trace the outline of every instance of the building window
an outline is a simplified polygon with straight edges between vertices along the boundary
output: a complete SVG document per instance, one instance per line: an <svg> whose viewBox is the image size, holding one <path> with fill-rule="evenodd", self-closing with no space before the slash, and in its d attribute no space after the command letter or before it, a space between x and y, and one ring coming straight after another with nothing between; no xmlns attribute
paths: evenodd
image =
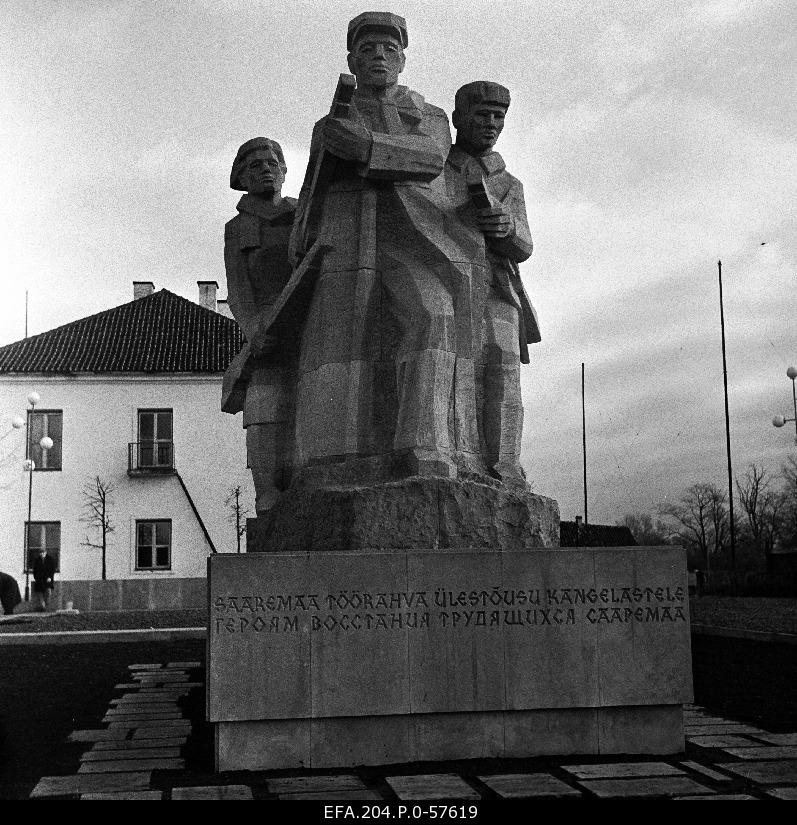
<svg viewBox="0 0 797 825"><path fill-rule="evenodd" d="M62 424L63 414L61 410L28 410L28 417L26 457L33 460L35 464L35 471L46 470L62 470ZM45 437L49 437L53 443L52 449L43 449L40 445L40 440Z"/></svg>
<svg viewBox="0 0 797 825"><path fill-rule="evenodd" d="M32 571L34 561L42 549L46 549L48 554L55 560L56 572L60 572L60 544L61 522L26 522L27 538L27 557L28 571Z"/></svg>
<svg viewBox="0 0 797 825"><path fill-rule="evenodd" d="M138 410L138 467L153 467L168 468L173 466L173 410L159 409L157 410Z"/></svg>
<svg viewBox="0 0 797 825"><path fill-rule="evenodd" d="M136 570L171 570L171 520L136 521Z"/></svg>

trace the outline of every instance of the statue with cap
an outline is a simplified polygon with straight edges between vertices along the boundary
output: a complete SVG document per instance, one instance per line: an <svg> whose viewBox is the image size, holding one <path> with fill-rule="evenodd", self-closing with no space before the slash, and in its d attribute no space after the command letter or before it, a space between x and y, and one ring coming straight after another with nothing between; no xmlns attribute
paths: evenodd
<svg viewBox="0 0 797 825"><path fill-rule="evenodd" d="M300 348L296 414L295 460L307 479L378 482L418 475L456 478L480 460L475 411L474 358L476 351L471 293L474 266L485 268L483 243L464 230L451 211L442 174L452 142L446 113L397 81L405 66L408 35L405 19L389 12L364 12L348 23L348 67L357 80L346 117L328 116L318 121L313 131L308 172L300 194L292 247L298 259L309 246L305 231L327 244L307 311ZM322 151L336 160L328 182L320 190L311 174ZM305 214L312 205L319 224L306 230Z"/></svg>
<svg viewBox="0 0 797 825"><path fill-rule="evenodd" d="M287 341L275 349L274 342L256 334L263 317L268 313L290 278L292 269L288 253L288 245L296 208L296 200L280 195L287 169L281 145L270 138L257 137L245 142L237 152L230 175L230 188L245 192L236 206L239 214L226 223L224 253L229 305L246 339L244 347L225 373L223 385L222 410L232 414L242 411L246 436L248 464L253 474L258 514L265 512L288 485L291 477L296 373L295 343Z"/></svg>
<svg viewBox="0 0 797 825"><path fill-rule="evenodd" d="M526 483L520 457L523 414L520 385L520 363L529 363L528 344L541 341L537 318L520 278L518 264L531 256L533 245L527 219L522 184L506 170L504 161L494 147L502 131L510 101L509 89L493 81L475 81L462 86L456 93L452 121L456 131L456 140L448 155L445 171L447 190L457 214L484 247L487 264L487 281L481 321L481 345L476 367L477 411L481 447L489 473L505 482Z"/></svg>

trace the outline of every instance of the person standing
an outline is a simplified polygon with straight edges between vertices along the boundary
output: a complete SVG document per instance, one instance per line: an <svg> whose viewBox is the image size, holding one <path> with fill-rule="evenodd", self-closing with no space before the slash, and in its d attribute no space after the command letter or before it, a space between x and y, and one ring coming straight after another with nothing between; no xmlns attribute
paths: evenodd
<svg viewBox="0 0 797 825"><path fill-rule="evenodd" d="M54 587L54 579L56 571L56 566L55 561L47 552L46 548L42 548L39 554L34 561L33 566L33 592L37 595L38 606L41 611L46 611L50 592Z"/></svg>

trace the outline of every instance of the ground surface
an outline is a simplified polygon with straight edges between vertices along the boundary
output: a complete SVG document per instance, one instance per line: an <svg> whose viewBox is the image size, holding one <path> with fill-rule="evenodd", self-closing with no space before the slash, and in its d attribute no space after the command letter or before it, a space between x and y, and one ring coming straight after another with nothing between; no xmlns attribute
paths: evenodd
<svg viewBox="0 0 797 825"><path fill-rule="evenodd" d="M693 598L690 603L692 623L710 626L758 631L797 634L797 599L779 598L706 596L699 598Z"/></svg>
<svg viewBox="0 0 797 825"><path fill-rule="evenodd" d="M198 684L176 702L183 718L191 721L187 739L178 750L185 767L151 771L146 790L156 798L177 799L185 788L204 787L202 793L252 793L255 797L300 799L309 788L315 800L336 792L349 799L353 791L365 799L395 800L412 798L414 782L433 800L452 793L488 800L517 789L524 798L548 794L593 799L604 795L673 798L695 795L797 798L797 645L694 634L692 642L695 701L708 710L693 709L688 717L686 754L663 758L637 757L632 768L627 767L630 757L512 760L489 760L342 771L244 772L221 776L212 772L210 728L204 721L204 640L0 645L0 799L27 798L45 777L77 778L96 748L91 742L68 741L73 732L105 730L105 713L130 692L131 666L137 663L197 662L189 677ZM0 617L0 633L35 633L70 630L199 627L205 624L205 610ZM797 634L797 600L707 597L692 600L693 621L707 626ZM453 782L458 791L445 791L446 782Z"/></svg>

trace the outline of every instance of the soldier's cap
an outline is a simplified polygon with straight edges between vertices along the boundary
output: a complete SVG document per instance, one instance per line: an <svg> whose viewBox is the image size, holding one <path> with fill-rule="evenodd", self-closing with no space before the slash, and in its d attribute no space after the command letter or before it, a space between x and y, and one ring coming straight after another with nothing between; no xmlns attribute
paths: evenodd
<svg viewBox="0 0 797 825"><path fill-rule="evenodd" d="M287 167L284 159L284 155L281 147L279 143L273 140L263 137L256 137L247 141L243 144L239 148L232 166L230 178L230 187L235 190L244 191L239 179L241 173L244 167L247 156L253 152L259 150L272 150L277 157L283 172L287 172Z"/></svg>
<svg viewBox="0 0 797 825"><path fill-rule="evenodd" d="M455 109L461 112L467 112L472 106L485 103L490 103L501 106L507 110L510 104L510 94L507 88L497 83L483 80L469 83L464 85L455 93Z"/></svg>
<svg viewBox="0 0 797 825"><path fill-rule="evenodd" d="M408 47L408 38L407 27L405 18L389 12L362 12L348 23L347 44L347 50L351 51L357 39L364 31L371 30L387 31L398 36L403 48Z"/></svg>

